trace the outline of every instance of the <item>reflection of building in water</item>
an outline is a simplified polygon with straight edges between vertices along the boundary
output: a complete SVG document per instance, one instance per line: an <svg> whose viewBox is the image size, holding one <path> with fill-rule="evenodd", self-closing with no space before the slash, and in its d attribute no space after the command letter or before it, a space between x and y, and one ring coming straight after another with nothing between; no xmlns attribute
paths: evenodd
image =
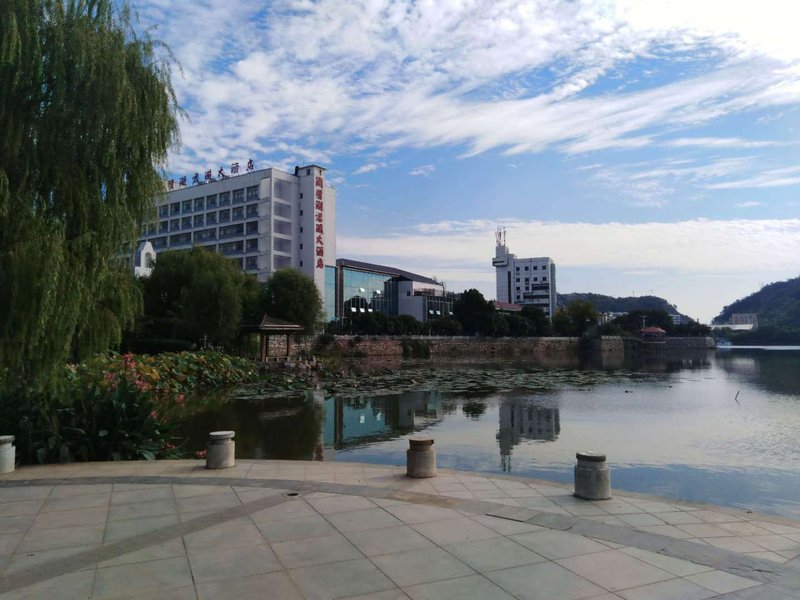
<svg viewBox="0 0 800 600"><path fill-rule="evenodd" d="M423 429L442 420L445 413L441 395L435 392L421 391L408 392L398 396L368 399L356 399L328 398L324 400L324 409L323 446L338 449L399 436L415 430ZM324 452L318 451L319 460L333 460Z"/></svg>
<svg viewBox="0 0 800 600"><path fill-rule="evenodd" d="M511 456L513 447L523 440L555 441L560 433L560 418L559 409L537 405L534 401L506 400L500 403L499 412L499 427L497 435L501 458L501 467L503 471L511 471Z"/></svg>

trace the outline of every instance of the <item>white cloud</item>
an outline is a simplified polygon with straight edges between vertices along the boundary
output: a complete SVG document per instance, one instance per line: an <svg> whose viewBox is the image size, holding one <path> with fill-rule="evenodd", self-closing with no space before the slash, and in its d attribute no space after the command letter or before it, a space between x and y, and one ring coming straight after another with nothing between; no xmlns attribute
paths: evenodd
<svg viewBox="0 0 800 600"><path fill-rule="evenodd" d="M537 152L549 147L571 154L610 149L635 149L660 143L660 133L684 131L740 111L797 105L800 94L800 42L783 2L769 10L760 5L682 0L676 3L600 0L594 3L502 0L414 3L409 0L287 1L264 8L259 0L143 0L140 6L144 24L156 23L184 66L186 78L176 80L178 94L193 120L182 127L184 147L172 160L181 170L197 163L224 163L256 150L262 158L279 142L298 146L300 159L330 148L335 154L384 151L403 146L466 145L471 155L498 148L509 154ZM679 58L698 65L649 82L637 91L584 95L598 82L639 59L657 58L666 64ZM701 144L719 148L762 148L769 141L685 136L671 142L673 148Z"/></svg>
<svg viewBox="0 0 800 600"><path fill-rule="evenodd" d="M379 169L384 168L389 164L384 162L380 162L378 163L368 163L363 165L354 171L353 174L356 175L364 174L375 171Z"/></svg>
<svg viewBox="0 0 800 600"><path fill-rule="evenodd" d="M670 147L675 147L679 148L684 147L723 148L740 148L744 149L751 148L758 148L772 146L777 142L767 141L747 140L740 138L699 137L693 138L679 138L667 141L663 145Z"/></svg>
<svg viewBox="0 0 800 600"><path fill-rule="evenodd" d="M435 171L435 165L426 164L428 165L423 165L416 167L409 172L410 175L415 176L427 176L431 174Z"/></svg>
<svg viewBox="0 0 800 600"><path fill-rule="evenodd" d="M743 208L751 208L761 206L763 205L763 203L758 201L744 201L746 202L741 202L736 204L736 207Z"/></svg>
<svg viewBox="0 0 800 600"><path fill-rule="evenodd" d="M702 187L709 189L731 189L754 188L777 187L800 184L800 167L788 167L768 170L751 177L730 181L707 184Z"/></svg>

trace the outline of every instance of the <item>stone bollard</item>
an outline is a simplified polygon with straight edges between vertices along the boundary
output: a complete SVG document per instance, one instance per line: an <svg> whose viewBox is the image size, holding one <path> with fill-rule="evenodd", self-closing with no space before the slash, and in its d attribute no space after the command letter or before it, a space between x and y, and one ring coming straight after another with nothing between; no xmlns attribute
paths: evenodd
<svg viewBox="0 0 800 600"><path fill-rule="evenodd" d="M15 468L15 447L13 444L15 437L11 435L0 436L0 474L13 472Z"/></svg>
<svg viewBox="0 0 800 600"><path fill-rule="evenodd" d="M235 441L233 440L235 433L234 431L216 431L210 433L207 447L206 460L206 469L218 469L227 468L235 466Z"/></svg>
<svg viewBox="0 0 800 600"><path fill-rule="evenodd" d="M589 451L576 453L577 463L574 470L575 486L574 496L588 500L604 500L611 499L610 470L606 464L606 455L599 452Z"/></svg>
<svg viewBox="0 0 800 600"><path fill-rule="evenodd" d="M409 439L409 448L407 451L407 476L414 478L428 478L436 476L436 458L434 446L434 440L431 438L420 438L416 439Z"/></svg>

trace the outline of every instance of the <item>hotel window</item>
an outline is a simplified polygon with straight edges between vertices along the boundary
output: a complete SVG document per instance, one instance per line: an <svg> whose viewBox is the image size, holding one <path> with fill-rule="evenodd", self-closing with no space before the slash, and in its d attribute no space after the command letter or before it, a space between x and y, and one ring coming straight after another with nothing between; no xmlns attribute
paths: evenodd
<svg viewBox="0 0 800 600"><path fill-rule="evenodd" d="M196 198L194 201L194 210L196 211L205 209L205 198L201 197L202 198Z"/></svg>
<svg viewBox="0 0 800 600"><path fill-rule="evenodd" d="M311 170L310 168L306 170L306 175L309 176L311 175Z"/></svg>
<svg viewBox="0 0 800 600"><path fill-rule="evenodd" d="M183 233L170 236L170 246L173 246L189 244L191 243L191 233Z"/></svg>
<svg viewBox="0 0 800 600"><path fill-rule="evenodd" d="M233 190L233 203L235 204L244 202L244 189Z"/></svg>
<svg viewBox="0 0 800 600"><path fill-rule="evenodd" d="M246 197L247 201L258 200L258 193L259 189L258 186L252 186L247 188L246 193Z"/></svg>
<svg viewBox="0 0 800 600"><path fill-rule="evenodd" d="M545 282L547 281L547 277L542 277L542 281Z"/></svg>
<svg viewBox="0 0 800 600"><path fill-rule="evenodd" d="M170 215L172 216L180 214L180 204L181 203L177 202L170 205Z"/></svg>
<svg viewBox="0 0 800 600"><path fill-rule="evenodd" d="M160 218L164 218L168 216L169 214L169 206L167 205L163 205L158 208L158 215Z"/></svg>
<svg viewBox="0 0 800 600"><path fill-rule="evenodd" d="M280 238L273 238L273 248L275 251L287 253L291 253L291 240L284 239Z"/></svg>
<svg viewBox="0 0 800 600"><path fill-rule="evenodd" d="M258 232L258 222L255 221L246 223L246 234L248 235L253 234L257 234Z"/></svg>
<svg viewBox="0 0 800 600"><path fill-rule="evenodd" d="M243 235L243 224L237 224L224 227L220 227L219 232L219 239L233 237Z"/></svg>
<svg viewBox="0 0 800 600"><path fill-rule="evenodd" d="M533 266L533 270L538 270L538 266Z"/></svg>
<svg viewBox="0 0 800 600"><path fill-rule="evenodd" d="M180 228L180 220L178 219L174 219L170 221L170 231L178 231Z"/></svg>
<svg viewBox="0 0 800 600"><path fill-rule="evenodd" d="M291 265L291 257L287 256L275 255L273 258L273 263L276 270L281 268L290 267Z"/></svg>
<svg viewBox="0 0 800 600"><path fill-rule="evenodd" d="M246 245L245 247L247 252L257 252L259 248L258 247L258 240L257 238L255 239L250 239L246 240Z"/></svg>
<svg viewBox="0 0 800 600"><path fill-rule="evenodd" d="M219 211L219 222L222 223L226 223L230 221L230 209L227 209Z"/></svg>
<svg viewBox="0 0 800 600"><path fill-rule="evenodd" d="M525 266L524 270L527 271L529 270L529 267L527 266Z"/></svg>
<svg viewBox="0 0 800 600"><path fill-rule="evenodd" d="M184 229L191 229L192 225L192 218L190 217L183 217L181 220L181 228Z"/></svg>
<svg viewBox="0 0 800 600"><path fill-rule="evenodd" d="M285 235L291 235L291 223L285 221L275 220L273 223L273 229L274 233Z"/></svg>
<svg viewBox="0 0 800 600"><path fill-rule="evenodd" d="M159 233L167 233L169 229L169 222L167 221L161 221L159 224Z"/></svg>
<svg viewBox="0 0 800 600"><path fill-rule="evenodd" d="M195 215L194 218L194 226L197 227L202 227L204 224L204 216L205 215L201 214L199 215Z"/></svg>
<svg viewBox="0 0 800 600"><path fill-rule="evenodd" d="M206 208L209 209L213 209L217 207L217 195L211 195L206 197Z"/></svg>
<svg viewBox="0 0 800 600"><path fill-rule="evenodd" d="M182 212L184 213L188 213L192 212L192 202L191 200L187 200L182 202Z"/></svg>
<svg viewBox="0 0 800 600"><path fill-rule="evenodd" d="M520 283L520 278L516 278L516 283Z"/></svg>
<svg viewBox="0 0 800 600"><path fill-rule="evenodd" d="M230 192L224 192L219 194L219 199L218 206L222 207L223 206L228 206L230 203Z"/></svg>
<svg viewBox="0 0 800 600"><path fill-rule="evenodd" d="M232 214L232 219L235 220L242 220L244 217L244 208L242 207L237 207L233 209Z"/></svg>
<svg viewBox="0 0 800 600"><path fill-rule="evenodd" d="M251 204L246 207L246 217L249 218L253 218L258 217L258 204Z"/></svg>
<svg viewBox="0 0 800 600"><path fill-rule="evenodd" d="M291 218L292 209L290 205L278 202L274 202L273 207L274 215L285 218Z"/></svg>
<svg viewBox="0 0 800 600"><path fill-rule="evenodd" d="M250 256L245 258L245 268L248 270L256 270L258 267L258 257L254 256Z"/></svg>
<svg viewBox="0 0 800 600"><path fill-rule="evenodd" d="M206 223L209 225L216 224L218 221L216 212L211 212L207 214L206 219Z"/></svg>

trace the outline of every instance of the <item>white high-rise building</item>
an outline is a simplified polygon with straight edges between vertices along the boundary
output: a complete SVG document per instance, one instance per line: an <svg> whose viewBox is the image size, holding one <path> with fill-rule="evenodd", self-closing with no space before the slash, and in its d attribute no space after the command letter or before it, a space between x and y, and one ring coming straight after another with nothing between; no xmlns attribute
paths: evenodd
<svg viewBox="0 0 800 600"><path fill-rule="evenodd" d="M336 190L325 183L325 169L316 165L295 168L294 175L274 168L255 170L214 179L207 171L205 184L195 175L194 185L176 186L174 180L169 183L170 190L158 201L158 221L147 228L143 241L149 241L156 252L201 246L237 260L240 268L264 281L276 270L285 267L295 267L314 279L322 298L326 300L325 291L326 266L330 280L335 277L336 246Z"/></svg>
<svg viewBox="0 0 800 600"><path fill-rule="evenodd" d="M496 233L496 253L492 263L496 270L496 299L501 302L523 305L531 305L541 308L551 319L557 308L556 283L556 265L550 257L518 258L507 249L505 229L499 229Z"/></svg>

